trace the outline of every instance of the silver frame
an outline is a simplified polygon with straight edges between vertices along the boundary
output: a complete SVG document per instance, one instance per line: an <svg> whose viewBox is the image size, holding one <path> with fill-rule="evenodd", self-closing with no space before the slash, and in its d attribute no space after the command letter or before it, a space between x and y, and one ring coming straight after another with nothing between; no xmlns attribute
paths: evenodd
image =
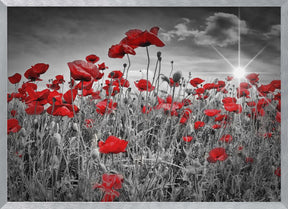
<svg viewBox="0 0 288 209"><path fill-rule="evenodd" d="M2 136L0 140L0 167L2 168L0 172L0 207L3 209L36 209L40 208L44 209L48 208L52 209L71 209L118 208L135 208L144 209L149 208L153 209L160 208L166 209L179 208L189 208L216 209L220 208L225 209L276 209L288 209L288 151L288 120L288 81L288 77L288 0L194 0L136 0L78 0L21 0L0 0L0 94L2 98L0 101L0 110L3 110L4 114L0 113L0 132ZM217 202L213 203L209 202L186 202L182 203L170 202L159 203L155 202L128 202L106 203L84 202L7 202L7 155L6 151L7 143L7 117L6 113L7 107L6 97L7 91L7 7L13 7L16 6L64 6L105 7L116 7L120 6L125 7L139 7L143 6L150 7L156 6L173 7L186 7L209 6L213 7L230 6L262 6L281 7L281 60L282 100L282 108L281 115L282 119L281 130L281 185L281 202Z"/></svg>

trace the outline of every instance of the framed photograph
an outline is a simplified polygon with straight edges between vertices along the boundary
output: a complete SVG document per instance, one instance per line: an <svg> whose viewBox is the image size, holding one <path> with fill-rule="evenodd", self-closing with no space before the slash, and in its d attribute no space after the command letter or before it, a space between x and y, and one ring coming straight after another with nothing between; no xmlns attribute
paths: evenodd
<svg viewBox="0 0 288 209"><path fill-rule="evenodd" d="M185 208L275 208L288 209L288 189L287 118L288 41L288 0L226 1L208 0L203 2L198 0L173 2L168 1L87 1L83 2L65 1L46 1L0 0L0 63L1 77L0 88L1 96L0 107L3 111L0 115L1 140L0 207L4 209L25 208L128 208Z"/></svg>

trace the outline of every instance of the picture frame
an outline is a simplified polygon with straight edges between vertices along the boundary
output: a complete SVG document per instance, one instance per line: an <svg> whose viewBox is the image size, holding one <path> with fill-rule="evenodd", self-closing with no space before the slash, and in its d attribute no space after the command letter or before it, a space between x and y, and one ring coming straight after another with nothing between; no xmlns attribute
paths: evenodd
<svg viewBox="0 0 288 209"><path fill-rule="evenodd" d="M137 208L141 209L148 208L154 209L159 208L171 209L176 207L181 208L204 208L215 209L220 207L223 209L235 208L252 209L272 209L276 208L283 209L288 208L288 151L288 128L288 92L288 83L285 81L288 80L288 23L288 0L258 0L254 1L248 0L185 0L174 1L160 0L155 1L151 0L140 0L136 1L130 0L109 0L111 1L103 0L96 1L90 0L81 1L65 0L44 0L40 1L34 0L27 1L21 0L2 0L0 3L0 70L1 74L0 91L1 98L0 107L3 111L0 115L0 130L1 134L0 147L1 150L0 155L1 160L0 165L1 169L0 174L0 207L3 209L16 209L25 208L29 209L48 208L62 209L67 208L72 209L80 208L84 209L101 208ZM80 7L154 7L158 6L163 7L196 7L198 6L205 7L209 6L214 7L237 6L261 7L262 6L281 7L281 75L283 99L282 105L281 140L281 202L188 202L177 203L167 202L160 203L156 202L131 202L129 203L123 202L103 203L89 202L7 202L7 155L6 151L7 143L7 118L6 114L7 104L6 100L7 88L7 7L14 7L17 6L38 6L45 7L54 6L65 7L65 6Z"/></svg>

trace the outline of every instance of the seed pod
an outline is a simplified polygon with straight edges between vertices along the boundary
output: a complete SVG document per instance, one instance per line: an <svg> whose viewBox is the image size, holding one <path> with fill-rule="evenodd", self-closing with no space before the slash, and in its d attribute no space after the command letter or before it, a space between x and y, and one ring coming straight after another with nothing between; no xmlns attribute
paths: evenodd
<svg viewBox="0 0 288 209"><path fill-rule="evenodd" d="M25 128L21 128L21 130L19 132L20 136L25 137L26 136L26 132Z"/></svg>
<svg viewBox="0 0 288 209"><path fill-rule="evenodd" d="M77 132L79 131L79 127L77 123L73 123L72 125L72 129Z"/></svg>
<svg viewBox="0 0 288 209"><path fill-rule="evenodd" d="M61 141L61 135L59 133L55 133L54 136L54 142L58 147L60 145Z"/></svg>
<svg viewBox="0 0 288 209"><path fill-rule="evenodd" d="M182 76L182 73L179 71L178 71L174 73L173 76L173 80L175 83L179 82Z"/></svg>
<svg viewBox="0 0 288 209"><path fill-rule="evenodd" d="M95 148L91 150L91 156L94 160L97 159L99 160L99 152L98 148Z"/></svg>

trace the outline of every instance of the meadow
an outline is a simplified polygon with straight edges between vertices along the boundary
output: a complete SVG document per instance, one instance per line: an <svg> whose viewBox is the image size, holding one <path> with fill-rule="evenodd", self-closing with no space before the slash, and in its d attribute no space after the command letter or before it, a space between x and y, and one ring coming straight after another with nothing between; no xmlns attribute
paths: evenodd
<svg viewBox="0 0 288 209"><path fill-rule="evenodd" d="M150 63L149 45L153 45L160 48L166 45L157 37L159 27L154 27L149 30L142 31L137 29L128 31L123 39L108 50L109 58L127 59L127 64L123 64L121 72L110 70L104 63L100 63L97 55L88 55L85 60L77 60L69 62L66 70L70 70L70 78L64 78L61 73L50 80L45 89L38 89L42 74L49 70L49 63L36 63L22 75L18 73L9 77L9 85L15 85L15 91L7 94L8 105L7 120L8 201L162 201L280 201L280 189L281 164L280 160L281 140L280 134L281 120L281 85L280 78L267 83L260 83L261 77L258 73L250 73L241 78L236 78L231 75L222 80L214 77L211 82L190 74L187 78L179 71L174 72L172 61L170 74L163 74L161 67L162 57L161 52L157 52L157 63ZM132 65L129 56L136 56L136 50L147 50L147 77L134 82L129 80L129 70ZM148 69L154 69L154 77L148 77Z"/></svg>

